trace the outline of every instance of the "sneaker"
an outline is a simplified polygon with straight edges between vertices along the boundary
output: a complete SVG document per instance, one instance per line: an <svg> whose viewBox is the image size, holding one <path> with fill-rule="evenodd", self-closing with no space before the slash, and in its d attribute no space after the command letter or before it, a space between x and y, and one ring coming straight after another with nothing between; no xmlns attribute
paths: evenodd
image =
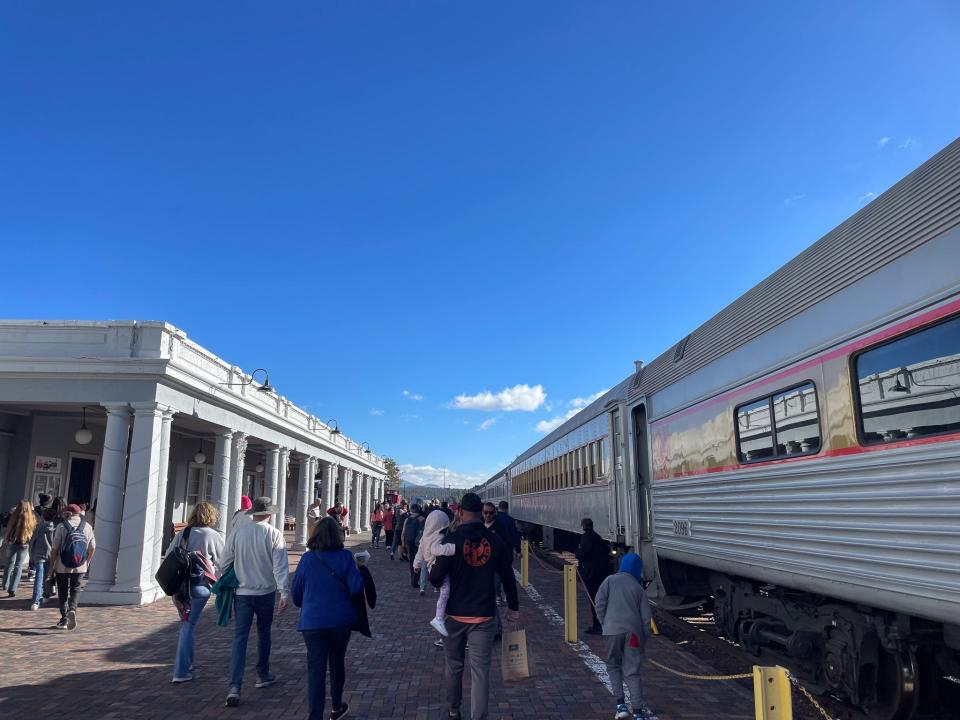
<svg viewBox="0 0 960 720"><path fill-rule="evenodd" d="M631 720L632 716L629 710L625 704L621 703L616 706L615 715L615 720Z"/></svg>
<svg viewBox="0 0 960 720"><path fill-rule="evenodd" d="M443 639L439 639L434 642L435 647L444 647L444 643Z"/></svg>
<svg viewBox="0 0 960 720"><path fill-rule="evenodd" d="M341 718L345 717L348 711L349 707L347 703L343 703L342 707L335 710L331 710L329 717L330 720L338 720Z"/></svg>
<svg viewBox="0 0 960 720"><path fill-rule="evenodd" d="M62 630L67 630L67 620L65 617L60 619L60 620L54 627L55 629Z"/></svg>
<svg viewBox="0 0 960 720"><path fill-rule="evenodd" d="M16 594L14 591L10 590L9 592L8 590L7 596L8 598L12 598L16 596Z"/></svg>
<svg viewBox="0 0 960 720"><path fill-rule="evenodd" d="M231 686L227 695L225 703L226 707L237 707L240 703L240 687L236 686Z"/></svg>
<svg viewBox="0 0 960 720"><path fill-rule="evenodd" d="M439 588L435 587L434 589L434 593L437 594L439 594L440 590Z"/></svg>
<svg viewBox="0 0 960 720"><path fill-rule="evenodd" d="M277 680L275 674L270 673L266 676L259 676L255 685L256 688L261 688L268 687L276 683Z"/></svg>
<svg viewBox="0 0 960 720"><path fill-rule="evenodd" d="M188 682L194 680L193 675L188 673L185 677L176 677L172 678L171 683L176 684Z"/></svg>
<svg viewBox="0 0 960 720"><path fill-rule="evenodd" d="M458 711L448 711L448 720L461 720L461 713Z"/></svg>
<svg viewBox="0 0 960 720"><path fill-rule="evenodd" d="M430 621L430 625L441 635L447 638L448 633L445 627L444 621L440 618L435 617Z"/></svg>
<svg viewBox="0 0 960 720"><path fill-rule="evenodd" d="M72 609L68 611L66 621L68 630L75 630L78 624L76 610Z"/></svg>
<svg viewBox="0 0 960 720"><path fill-rule="evenodd" d="M420 588L419 593L419 594L422 598L425 594L425 590L422 588Z"/></svg>
<svg viewBox="0 0 960 720"><path fill-rule="evenodd" d="M30 607L30 610L35 611L39 609L40 605L39 603L32 603Z"/></svg>

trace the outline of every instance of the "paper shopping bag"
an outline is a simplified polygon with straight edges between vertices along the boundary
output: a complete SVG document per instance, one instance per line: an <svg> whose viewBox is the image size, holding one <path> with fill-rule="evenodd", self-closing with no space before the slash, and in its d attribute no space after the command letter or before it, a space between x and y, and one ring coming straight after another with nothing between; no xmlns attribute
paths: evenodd
<svg viewBox="0 0 960 720"><path fill-rule="evenodd" d="M502 633L501 668L502 676L505 681L526 679L530 677L525 629L521 629Z"/></svg>

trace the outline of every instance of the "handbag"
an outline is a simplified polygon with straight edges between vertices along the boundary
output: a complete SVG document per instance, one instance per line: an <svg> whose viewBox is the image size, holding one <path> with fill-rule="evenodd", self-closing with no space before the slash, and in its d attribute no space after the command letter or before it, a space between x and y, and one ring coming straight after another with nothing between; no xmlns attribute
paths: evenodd
<svg viewBox="0 0 960 720"><path fill-rule="evenodd" d="M164 557L155 575L155 579L166 595L171 596L178 592L189 577L191 563L189 554L185 549L185 545L189 537L191 527L187 526L184 530L176 547Z"/></svg>
<svg viewBox="0 0 960 720"><path fill-rule="evenodd" d="M337 580L346 592L356 615L356 619L351 627L351 631L360 632L368 637L372 637L369 627L369 623L367 617L365 601L365 590L355 595L350 593L346 580L335 573L317 551L317 557L321 564L325 567L329 574Z"/></svg>

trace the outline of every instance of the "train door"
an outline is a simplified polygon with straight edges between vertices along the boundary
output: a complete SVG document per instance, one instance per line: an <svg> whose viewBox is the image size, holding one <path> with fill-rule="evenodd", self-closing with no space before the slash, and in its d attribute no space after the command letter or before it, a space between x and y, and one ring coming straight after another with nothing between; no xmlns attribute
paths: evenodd
<svg viewBox="0 0 960 720"><path fill-rule="evenodd" d="M619 407L610 411L610 440L612 460L611 475L611 481L613 485L613 521L612 525L616 530L616 543L621 546L627 544L627 527L629 523L629 492L624 475L624 449L621 417L621 411Z"/></svg>
<svg viewBox="0 0 960 720"><path fill-rule="evenodd" d="M645 405L641 404L634 407L632 413L634 481L632 485L636 488L636 495L639 538L641 542L648 542L652 540L652 505L651 490L648 476L649 468L647 442L647 430Z"/></svg>

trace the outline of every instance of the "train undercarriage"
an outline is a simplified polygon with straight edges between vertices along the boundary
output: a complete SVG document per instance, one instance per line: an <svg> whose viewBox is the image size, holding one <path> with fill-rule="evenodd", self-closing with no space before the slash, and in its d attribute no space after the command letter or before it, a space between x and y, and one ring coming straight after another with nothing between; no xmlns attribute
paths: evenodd
<svg viewBox="0 0 960 720"><path fill-rule="evenodd" d="M712 591L715 624L763 663L785 665L809 690L838 697L863 711L868 717L883 720L906 720L945 706L941 693L946 677L960 677L960 626L948 626L894 613L889 613L754 581L711 573L708 578Z"/></svg>

